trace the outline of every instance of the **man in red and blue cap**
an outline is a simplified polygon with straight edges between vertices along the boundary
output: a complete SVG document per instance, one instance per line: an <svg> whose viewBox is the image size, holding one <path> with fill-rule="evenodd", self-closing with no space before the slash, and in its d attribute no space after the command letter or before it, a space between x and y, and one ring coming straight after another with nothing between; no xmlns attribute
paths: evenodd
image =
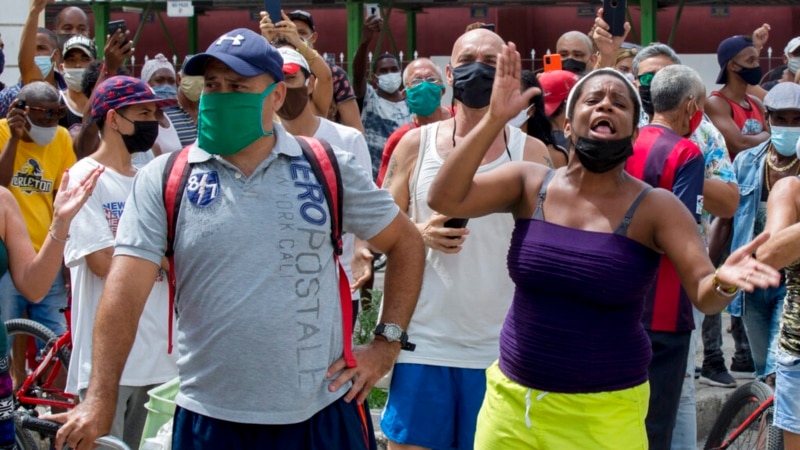
<svg viewBox="0 0 800 450"><path fill-rule="evenodd" d="M287 99L283 60L277 50L259 35L247 29L235 29L214 40L205 53L194 56L183 69L187 75L204 75L205 87L199 106L197 143L188 150L189 173L174 223L168 225L165 212L164 175L168 156L159 157L138 172L117 231L113 260L95 322L91 383L85 400L71 412L53 417L65 423L57 436L56 447L65 443L78 450L91 449L94 438L109 431L121 373L135 335L136 325L167 248L167 228L174 224L174 266L177 284L175 300L180 388L176 396L172 448L176 450L280 448L368 450L376 448L369 413L364 401L374 383L389 370L402 347L410 348L405 331L419 294L424 250L419 233L386 192L379 190L350 154L334 148L341 176L343 230L368 241L374 249L388 255L383 311L374 341L362 347L344 347L351 318L343 315L331 234L331 214L321 186L297 142L273 117ZM348 365L343 355L352 356Z"/></svg>
<svg viewBox="0 0 800 450"><path fill-rule="evenodd" d="M92 196L72 221L64 253L65 263L70 269L72 300L71 328L73 345L66 391L85 399L92 365L92 338L97 309L111 263L116 231L137 171L132 162L132 154L149 150L158 135L157 109L175 104L176 100L161 100L143 80L125 76L114 76L98 85L92 97L91 120L97 123L101 138L99 149L70 168L70 175L78 177L69 183L76 183L100 166L107 168L98 180ZM164 273L161 269L146 302L142 317L138 324L135 340L119 382L117 402L110 434L122 439L133 448L138 448L147 413L144 405L148 399L147 391L177 376L176 356L167 353L167 328L165 324L169 309L168 285Z"/></svg>

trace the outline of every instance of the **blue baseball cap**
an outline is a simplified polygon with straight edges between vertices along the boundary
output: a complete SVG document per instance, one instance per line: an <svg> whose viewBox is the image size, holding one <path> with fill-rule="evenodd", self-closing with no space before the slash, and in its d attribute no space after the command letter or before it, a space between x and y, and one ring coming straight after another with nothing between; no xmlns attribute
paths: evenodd
<svg viewBox="0 0 800 450"><path fill-rule="evenodd" d="M190 76L196 76L203 75L207 61L211 58L216 58L242 77L254 77L265 73L271 76L276 82L284 80L283 69L283 60L278 51L262 36L246 28L240 28L225 33L213 42L204 53L197 54L187 61L183 68L183 73Z"/></svg>
<svg viewBox="0 0 800 450"><path fill-rule="evenodd" d="M720 68L720 71L716 80L716 84L726 84L726 67L728 62L732 59L740 52L746 48L754 46L752 40L748 37L739 35L727 38L720 43L717 52L717 57Z"/></svg>

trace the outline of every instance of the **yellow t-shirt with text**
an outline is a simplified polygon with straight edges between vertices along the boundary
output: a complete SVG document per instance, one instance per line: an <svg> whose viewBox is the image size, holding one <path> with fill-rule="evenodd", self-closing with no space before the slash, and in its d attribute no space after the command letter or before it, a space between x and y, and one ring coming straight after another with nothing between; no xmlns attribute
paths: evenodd
<svg viewBox="0 0 800 450"><path fill-rule="evenodd" d="M76 161L71 138L67 130L59 125L54 140L45 147L19 139L9 189L18 202L35 250L38 252L46 237L54 215L53 199L61 183L62 176ZM1 153L10 137L10 129L6 119L0 119L0 151Z"/></svg>

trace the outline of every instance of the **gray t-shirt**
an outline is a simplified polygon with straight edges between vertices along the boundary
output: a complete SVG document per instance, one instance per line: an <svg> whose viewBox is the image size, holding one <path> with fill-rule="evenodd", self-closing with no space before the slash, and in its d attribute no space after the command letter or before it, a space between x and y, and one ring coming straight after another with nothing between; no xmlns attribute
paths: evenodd
<svg viewBox="0 0 800 450"><path fill-rule="evenodd" d="M326 369L343 353L342 318L336 272L330 238L331 227L329 211L321 188L296 141L276 123L277 146L249 178L225 160L192 146L189 157L192 168L178 217L175 248L178 367L182 385L175 403L192 411L219 419L241 423L282 424L302 422L345 394L349 384L334 392L327 391L331 380L325 378ZM162 190L166 154L146 166L137 175L118 230L115 255L132 255L159 264L166 248L166 218ZM377 189L369 175L348 152L336 151L343 183L343 229L367 240L375 236L395 218L399 211L388 192Z"/></svg>

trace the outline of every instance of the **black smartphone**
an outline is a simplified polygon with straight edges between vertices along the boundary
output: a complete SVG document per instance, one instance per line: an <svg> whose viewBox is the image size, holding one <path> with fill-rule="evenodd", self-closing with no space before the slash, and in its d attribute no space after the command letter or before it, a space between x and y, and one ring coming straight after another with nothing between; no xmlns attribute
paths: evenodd
<svg viewBox="0 0 800 450"><path fill-rule="evenodd" d="M26 101L24 100L18 100L15 106L15 108L25 110L26 106Z"/></svg>
<svg viewBox="0 0 800 450"><path fill-rule="evenodd" d="M444 223L444 227L451 228L463 228L467 226L468 220L467 218L451 218ZM456 239L459 237L452 237L451 235L450 239Z"/></svg>
<svg viewBox="0 0 800 450"><path fill-rule="evenodd" d="M108 22L107 27L107 34L113 37L119 29L123 34L124 40L120 46L121 47L128 43L128 39L124 35L127 30L127 26L125 20L117 20Z"/></svg>
<svg viewBox="0 0 800 450"><path fill-rule="evenodd" d="M626 0L603 0L603 19L610 27L610 32L612 36L624 36L624 25L626 18Z"/></svg>
<svg viewBox="0 0 800 450"><path fill-rule="evenodd" d="M467 224L469 219L465 218L451 218L444 223L444 227L451 228L462 228L466 227Z"/></svg>
<svg viewBox="0 0 800 450"><path fill-rule="evenodd" d="M281 7L280 0L264 0L264 7L272 23L276 24L282 20Z"/></svg>

